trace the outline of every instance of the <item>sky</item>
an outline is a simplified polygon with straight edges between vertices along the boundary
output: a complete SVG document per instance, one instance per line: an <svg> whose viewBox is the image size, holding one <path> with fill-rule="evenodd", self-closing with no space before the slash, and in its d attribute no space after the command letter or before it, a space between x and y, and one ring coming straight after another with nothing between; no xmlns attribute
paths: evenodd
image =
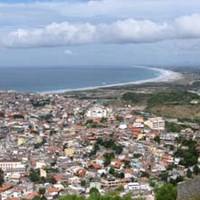
<svg viewBox="0 0 200 200"><path fill-rule="evenodd" d="M184 0L0 0L0 67L27 66L64 66L87 65L110 65L123 66L140 65L163 66L200 66L200 0L192 0L188 1Z"/></svg>

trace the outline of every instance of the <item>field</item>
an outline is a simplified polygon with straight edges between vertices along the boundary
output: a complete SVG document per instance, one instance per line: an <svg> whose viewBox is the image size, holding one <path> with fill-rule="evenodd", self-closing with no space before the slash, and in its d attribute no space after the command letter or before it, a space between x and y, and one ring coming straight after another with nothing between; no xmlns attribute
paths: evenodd
<svg viewBox="0 0 200 200"><path fill-rule="evenodd" d="M188 119L196 119L200 118L200 105L157 105L155 106L148 109L148 110L153 113L162 116L176 118L183 119L187 118Z"/></svg>

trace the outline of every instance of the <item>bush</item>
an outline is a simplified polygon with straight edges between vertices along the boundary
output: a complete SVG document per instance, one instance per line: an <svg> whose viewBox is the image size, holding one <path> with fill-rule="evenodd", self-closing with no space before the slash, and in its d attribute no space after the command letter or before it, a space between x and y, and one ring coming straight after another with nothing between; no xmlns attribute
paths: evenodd
<svg viewBox="0 0 200 200"><path fill-rule="evenodd" d="M181 125L176 123L170 122L166 122L166 128L168 132L172 132L179 133L182 129L187 128L185 125Z"/></svg>
<svg viewBox="0 0 200 200"><path fill-rule="evenodd" d="M148 101L148 106L163 105L183 105L188 104L194 99L200 99L200 97L196 94L191 93L186 91L172 91L170 92L162 92L156 93L151 96Z"/></svg>
<svg viewBox="0 0 200 200"><path fill-rule="evenodd" d="M1 187L4 182L4 173L2 169L0 167L0 185Z"/></svg>
<svg viewBox="0 0 200 200"><path fill-rule="evenodd" d="M177 190L175 186L171 184L164 184L164 185L157 189L156 192L156 200L176 200L177 194Z"/></svg>
<svg viewBox="0 0 200 200"><path fill-rule="evenodd" d="M199 155L197 149L196 150L197 145L196 141L190 140L183 140L181 144L182 146L180 148L179 147L175 153L176 158L177 157L181 157L182 159L180 163L181 164L185 166L185 167L189 167L197 164ZM183 148L185 149L181 148L184 146L185 147L187 147L187 149Z"/></svg>
<svg viewBox="0 0 200 200"><path fill-rule="evenodd" d="M117 194L113 194L113 193L111 194L101 195L96 188L93 188L90 190L94 190L90 192L90 196L87 198L83 196L73 195L67 195L60 198L58 199L61 200L132 200L131 195L126 195L123 197L118 196ZM135 199L138 200L142 200L141 198L137 198L139 199Z"/></svg>
<svg viewBox="0 0 200 200"><path fill-rule="evenodd" d="M123 93L122 100L128 101L132 103L139 103L140 101L140 95L136 93L128 92L124 94Z"/></svg>

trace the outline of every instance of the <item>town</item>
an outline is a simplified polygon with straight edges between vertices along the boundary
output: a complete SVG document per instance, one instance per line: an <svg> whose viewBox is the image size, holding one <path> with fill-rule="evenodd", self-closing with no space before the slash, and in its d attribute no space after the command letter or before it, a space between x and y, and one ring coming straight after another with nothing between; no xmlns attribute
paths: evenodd
<svg viewBox="0 0 200 200"><path fill-rule="evenodd" d="M57 199L68 194L74 194L88 196L94 188L102 194L110 192L117 192L121 197L130 194L132 199L140 198L150 200L155 200L155 187L167 183L176 184L188 178L200 174L200 130L199 123L192 122L187 124L180 123L178 119L162 117L140 109L129 103L124 103L120 105L111 104L97 99L82 99L67 97L63 94L35 94L8 92L0 92L0 99L0 200L18 200L23 199L30 200L42 195L48 200Z"/></svg>

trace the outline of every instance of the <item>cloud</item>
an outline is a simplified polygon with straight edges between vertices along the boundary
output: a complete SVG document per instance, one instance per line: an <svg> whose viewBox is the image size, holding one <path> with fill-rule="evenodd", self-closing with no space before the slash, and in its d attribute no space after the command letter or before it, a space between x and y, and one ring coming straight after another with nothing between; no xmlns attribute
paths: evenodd
<svg viewBox="0 0 200 200"><path fill-rule="evenodd" d="M69 55L73 55L73 53L70 49L66 49L64 52L64 54Z"/></svg>
<svg viewBox="0 0 200 200"><path fill-rule="evenodd" d="M1 46L11 48L22 48L45 47L67 46L72 45L79 45L95 43L114 43L118 44L129 43L149 43L161 41L165 40L180 39L189 39L200 38L200 14L194 14L189 16L184 16L177 18L172 21L159 23L151 20L140 20L132 19L118 20L114 22L110 23L101 23L97 24L87 23L72 23L68 22L58 23L53 23L43 27L39 28L23 29L19 29L12 31L0 36L0 42Z"/></svg>
<svg viewBox="0 0 200 200"><path fill-rule="evenodd" d="M29 0L18 0L18 4L15 0L9 0L10 3L6 3L2 0L0 0L0 13L4 15L9 19L10 23L16 24L16 19L19 22L27 23L27 18L32 22L43 24L43 21L47 21L53 18L56 21L62 19L69 20L69 18L76 20L88 20L94 21L94 17L95 18L102 21L102 18L111 19L138 18L159 19L166 18L172 18L183 15L199 12L200 1L194 0L187 1L183 0L119 0ZM0 17L0 21L6 21L6 18L1 19Z"/></svg>

